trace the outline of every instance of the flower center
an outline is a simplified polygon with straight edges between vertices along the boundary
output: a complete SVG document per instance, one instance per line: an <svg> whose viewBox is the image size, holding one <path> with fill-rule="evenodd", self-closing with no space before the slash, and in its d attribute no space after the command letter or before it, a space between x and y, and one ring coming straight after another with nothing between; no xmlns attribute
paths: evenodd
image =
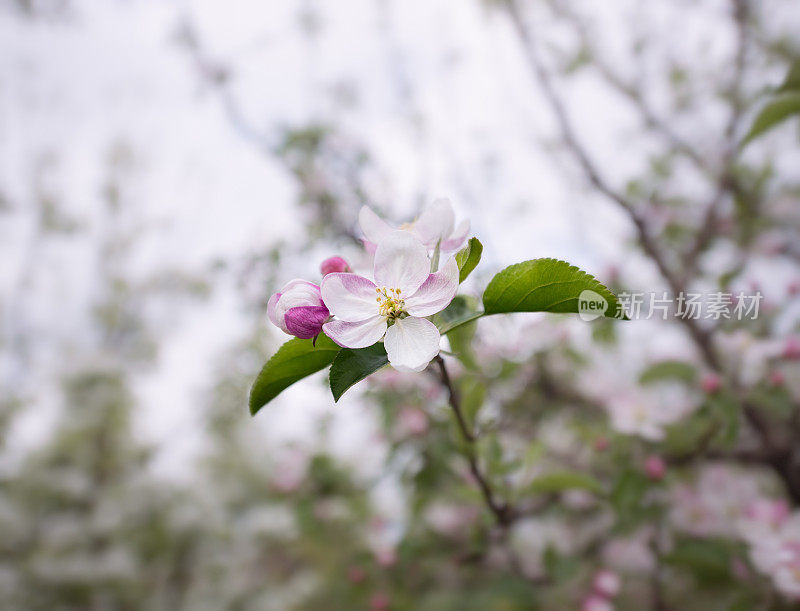
<svg viewBox="0 0 800 611"><path fill-rule="evenodd" d="M405 314L404 308L405 303L401 296L401 292L399 288L388 288L384 287L380 288L375 287L378 295L376 299L379 305L379 314L393 320L398 318L402 318Z"/></svg>

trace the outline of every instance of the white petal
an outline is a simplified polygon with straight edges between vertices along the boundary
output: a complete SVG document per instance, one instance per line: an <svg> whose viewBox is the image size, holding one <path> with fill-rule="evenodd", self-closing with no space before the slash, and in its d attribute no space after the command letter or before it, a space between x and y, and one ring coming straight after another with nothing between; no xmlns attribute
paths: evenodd
<svg viewBox="0 0 800 611"><path fill-rule="evenodd" d="M412 296L405 298L405 309L411 316L424 317L437 313L447 307L453 299L458 289L459 283L459 269L455 260L452 256L443 266L440 271L429 275L427 279Z"/></svg>
<svg viewBox="0 0 800 611"><path fill-rule="evenodd" d="M285 333L291 334L285 323L285 315L288 310L295 307L312 306L319 306L323 305L319 286L304 280L296 279L286 284L280 292L273 295L268 302L267 311L269 319Z"/></svg>
<svg viewBox="0 0 800 611"><path fill-rule="evenodd" d="M338 320L334 320L324 324L322 328L326 335L340 346L350 348L363 348L373 345L383 337L387 327L386 318L381 316L376 317L358 322L350 322Z"/></svg>
<svg viewBox="0 0 800 611"><path fill-rule="evenodd" d="M393 325L388 328L384 342L390 363L396 369L400 371L422 371L439 352L440 334L435 325L426 319L413 317L402 319L397 319Z"/></svg>
<svg viewBox="0 0 800 611"><path fill-rule="evenodd" d="M281 291L281 297L277 305L278 311L283 310L283 312L293 307L308 306L318 306L322 305L320 287L312 283L304 280L296 279L286 284Z"/></svg>
<svg viewBox="0 0 800 611"><path fill-rule="evenodd" d="M359 223L364 235L369 242L375 243L379 243L395 230L379 217L372 209L367 206L363 206L359 213Z"/></svg>
<svg viewBox="0 0 800 611"><path fill-rule="evenodd" d="M325 305L332 314L345 321L355 322L362 321L377 315L379 310L375 284L366 278L353 273L332 273L324 277L321 286L322 299Z"/></svg>
<svg viewBox="0 0 800 611"><path fill-rule="evenodd" d="M420 216L414 224L414 231L428 248L434 248L436 243L447 238L452 234L455 221L455 215L451 204L449 200L445 198L441 198L434 201Z"/></svg>
<svg viewBox="0 0 800 611"><path fill-rule="evenodd" d="M427 278L430 272L430 263L425 246L413 235L404 231L394 231L391 235L379 243L375 253L374 268L374 275L378 287L399 288L404 296L413 294Z"/></svg>
<svg viewBox="0 0 800 611"><path fill-rule="evenodd" d="M289 333L288 329L285 324L285 311L278 315L277 308L277 304L281 296L281 293L275 293L269 299L267 307L267 312L269 320L276 326L286 333Z"/></svg>
<svg viewBox="0 0 800 611"><path fill-rule="evenodd" d="M465 219L459 224L450 236L441 243L441 252L451 252L460 249L465 243L470 230L470 223L468 219Z"/></svg>

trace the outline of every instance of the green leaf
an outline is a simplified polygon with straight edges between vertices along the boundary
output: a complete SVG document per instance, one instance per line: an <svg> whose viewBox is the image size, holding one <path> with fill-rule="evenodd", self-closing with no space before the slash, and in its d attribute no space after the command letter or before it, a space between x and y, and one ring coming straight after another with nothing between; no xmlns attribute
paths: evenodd
<svg viewBox="0 0 800 611"><path fill-rule="evenodd" d="M703 540L687 539L678 541L670 552L664 556L663 561L670 565L687 569L700 581L706 583L719 583L729 581L731 574L731 559L735 552L730 543L726 541L713 539Z"/></svg>
<svg viewBox="0 0 800 611"><path fill-rule="evenodd" d="M652 518L652 509L643 503L644 497L650 486L650 482L642 472L634 469L626 469L620 475L612 487L609 498L615 513L618 528L628 532L637 527L641 522Z"/></svg>
<svg viewBox="0 0 800 611"><path fill-rule="evenodd" d="M463 283L466 279L479 263L481 258L483 248L481 243L477 238L472 237L463 249L456 253L455 258L460 271L459 278L459 283Z"/></svg>
<svg viewBox="0 0 800 611"><path fill-rule="evenodd" d="M475 300L466 296L458 295L453 300L448 307L438 313L433 317L433 321L439 330L441 335L445 335L457 328L481 317L483 313L476 310Z"/></svg>
<svg viewBox="0 0 800 611"><path fill-rule="evenodd" d="M575 471L557 471L542 475L533 480L525 489L531 494L554 493L577 489L589 491L598 494L602 494L603 488L600 482L587 474Z"/></svg>
<svg viewBox="0 0 800 611"><path fill-rule="evenodd" d="M689 384L694 383L697 377L697 371L696 367L684 361L672 360L665 360L654 364L643 371L640 376L639 382L644 385L665 381L677 380Z"/></svg>
<svg viewBox="0 0 800 611"><path fill-rule="evenodd" d="M283 344L277 352L268 360L257 377L251 389L249 401L250 412L254 415L265 405L277 396L285 389L296 382L328 366L340 350L339 346L323 334L320 334L314 347L311 339L303 339L295 338Z"/></svg>
<svg viewBox="0 0 800 611"><path fill-rule="evenodd" d="M796 61L792 65L784 81L776 91L780 93L795 91L800 91L800 61Z"/></svg>
<svg viewBox="0 0 800 611"><path fill-rule="evenodd" d="M793 90L781 94L771 99L764 107L757 116L742 143L743 146L794 115L800 114L800 90Z"/></svg>
<svg viewBox="0 0 800 611"><path fill-rule="evenodd" d="M579 313L578 302L583 291L592 291L608 304L604 314L608 318L625 318L618 300L606 287L589 274L561 260L547 258L532 260L510 266L495 275L484 292L483 299L485 314L492 314L516 312L536 312Z"/></svg>
<svg viewBox="0 0 800 611"><path fill-rule="evenodd" d="M358 349L342 348L332 362L329 378L330 386L335 402L352 386L388 364L388 357L383 343L379 342L369 347Z"/></svg>

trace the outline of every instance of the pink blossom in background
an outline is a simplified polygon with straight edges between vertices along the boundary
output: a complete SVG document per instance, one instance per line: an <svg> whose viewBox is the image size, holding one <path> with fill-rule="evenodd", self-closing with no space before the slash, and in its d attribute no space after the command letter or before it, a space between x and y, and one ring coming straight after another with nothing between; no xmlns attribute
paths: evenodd
<svg viewBox="0 0 800 611"><path fill-rule="evenodd" d="M654 455L646 457L644 468L648 477L653 480L661 480L664 476L666 472L666 464L660 456Z"/></svg>
<svg viewBox="0 0 800 611"><path fill-rule="evenodd" d="M363 582L366 578L366 572L361 567L357 566L351 566L348 570L348 580L352 583L357 584Z"/></svg>
<svg viewBox="0 0 800 611"><path fill-rule="evenodd" d="M390 600L388 594L383 592L379 592L372 595L370 599L370 611L385 611L389 608L390 604Z"/></svg>
<svg viewBox="0 0 800 611"><path fill-rule="evenodd" d="M398 424L402 435L410 436L419 436L423 435L428 431L429 425L429 420L427 414L422 410L418 408L408 407L403 407L398 414Z"/></svg>
<svg viewBox="0 0 800 611"><path fill-rule="evenodd" d="M768 377L768 381L771 386L776 387L782 387L785 383L785 377L782 371L778 370L774 370L769 373Z"/></svg>
<svg viewBox="0 0 800 611"><path fill-rule="evenodd" d="M795 513L771 533L766 533L751 541L750 556L753 563L760 572L771 577L776 588L789 600L800 600L800 513Z"/></svg>
<svg viewBox="0 0 800 611"><path fill-rule="evenodd" d="M593 594L583 600L581 604L581 611L614 611L614 607L612 603L604 597Z"/></svg>
<svg viewBox="0 0 800 611"><path fill-rule="evenodd" d="M604 569L597 572L593 580L593 588L595 593L607 598L612 598L618 594L621 588L621 581L619 576L616 572L606 569Z"/></svg>
<svg viewBox="0 0 800 611"><path fill-rule="evenodd" d="M714 394L720 389L721 385L721 380L719 375L715 373L707 373L702 376L701 381L701 387L703 391L707 394Z"/></svg>
<svg viewBox="0 0 800 611"><path fill-rule="evenodd" d="M800 360L800 337L792 336L787 339L784 345L782 355L785 360Z"/></svg>
<svg viewBox="0 0 800 611"><path fill-rule="evenodd" d="M761 480L756 472L719 463L704 466L693 483L684 483L673 486L670 491L671 501L670 518L676 528L697 536L736 536L739 532L739 525L747 507L755 499L761 498Z"/></svg>

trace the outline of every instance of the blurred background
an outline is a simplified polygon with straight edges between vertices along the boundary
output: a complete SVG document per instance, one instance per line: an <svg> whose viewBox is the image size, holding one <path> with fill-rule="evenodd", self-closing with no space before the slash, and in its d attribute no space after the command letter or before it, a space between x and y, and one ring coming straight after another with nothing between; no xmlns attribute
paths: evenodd
<svg viewBox="0 0 800 611"><path fill-rule="evenodd" d="M792 609L800 597L800 272L800 160L796 119L741 148L740 143L759 109L800 57L800 5L794 0L479 0L215 1L209 0L1 0L0 5L0 607L4 609L374 609ZM302 381L252 418L247 409L247 390L267 357L287 338L264 317L268 296L294 277L319 280L319 262L335 253L368 270L356 219L365 203L396 224L412 219L436 197L448 197L484 245L483 262L462 289L476 296L501 267L535 257L557 257L576 264L616 291L678 295L682 291L762 293L757 320L650 317L623 323L531 314L483 320L452 370L469 418L480 432L479 457L500 494L521 509L510 526L495 525L472 480L436 376L382 371L334 405L323 373Z"/></svg>

